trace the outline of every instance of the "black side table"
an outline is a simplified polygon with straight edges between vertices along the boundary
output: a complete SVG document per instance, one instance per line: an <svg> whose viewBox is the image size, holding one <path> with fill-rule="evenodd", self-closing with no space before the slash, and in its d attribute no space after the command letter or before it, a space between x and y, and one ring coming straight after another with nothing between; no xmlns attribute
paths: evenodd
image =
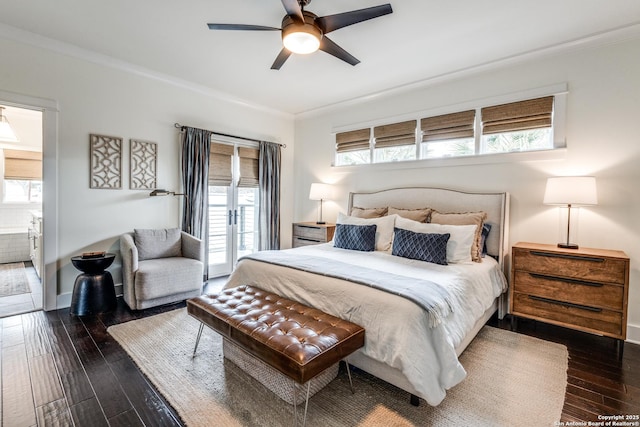
<svg viewBox="0 0 640 427"><path fill-rule="evenodd" d="M77 276L75 281L70 310L71 315L81 316L101 313L114 310L117 304L113 279L109 271L105 271L113 262L116 254L108 253L103 256L91 258L84 258L81 256L75 256L71 258L72 264L83 273Z"/></svg>

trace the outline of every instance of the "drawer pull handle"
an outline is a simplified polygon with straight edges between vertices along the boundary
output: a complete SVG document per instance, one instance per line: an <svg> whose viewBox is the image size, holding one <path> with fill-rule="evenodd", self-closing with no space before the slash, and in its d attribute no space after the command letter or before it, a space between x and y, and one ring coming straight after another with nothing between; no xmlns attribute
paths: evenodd
<svg viewBox="0 0 640 427"><path fill-rule="evenodd" d="M563 254L556 253L552 253L537 251L530 251L531 255L539 256L568 259L585 261L596 262L605 262L604 258L597 258L577 255Z"/></svg>
<svg viewBox="0 0 640 427"><path fill-rule="evenodd" d="M564 282L568 283L575 284L583 285L593 287L603 287L604 285L600 283L584 281L583 280L568 278L553 276L545 275L537 273L529 273L532 277L541 279L545 279Z"/></svg>
<svg viewBox="0 0 640 427"><path fill-rule="evenodd" d="M303 228L317 230L321 229L319 227L309 226L301 225L297 225L298 228Z"/></svg>
<svg viewBox="0 0 640 427"><path fill-rule="evenodd" d="M602 309L573 303L567 302L563 302L550 299L530 295L529 298L533 300L544 302L552 304L558 305L575 308L595 312L602 312Z"/></svg>
<svg viewBox="0 0 640 427"><path fill-rule="evenodd" d="M313 242L319 242L319 240L310 239L301 237L296 237L297 240L299 240Z"/></svg>

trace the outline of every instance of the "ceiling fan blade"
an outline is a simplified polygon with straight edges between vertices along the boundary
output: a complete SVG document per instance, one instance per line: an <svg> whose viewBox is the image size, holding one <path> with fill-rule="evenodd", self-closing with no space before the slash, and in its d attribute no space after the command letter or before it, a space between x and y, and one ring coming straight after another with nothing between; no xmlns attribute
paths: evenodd
<svg viewBox="0 0 640 427"><path fill-rule="evenodd" d="M291 55L291 51L285 48L283 48L278 55L271 67L271 69L275 70L279 70L284 63L289 57Z"/></svg>
<svg viewBox="0 0 640 427"><path fill-rule="evenodd" d="M282 3L288 15L296 17L302 22L304 22L304 16L300 5L297 0L282 0Z"/></svg>
<svg viewBox="0 0 640 427"><path fill-rule="evenodd" d="M354 24L382 16L393 12L392 8L390 4L387 4L378 6L331 15L320 17L315 20L315 21L322 29L325 34L329 33L335 30Z"/></svg>
<svg viewBox="0 0 640 427"><path fill-rule="evenodd" d="M360 61L328 38L324 36L321 41L319 49L336 57L354 66L361 62Z"/></svg>
<svg viewBox="0 0 640 427"><path fill-rule="evenodd" d="M208 23L208 28L212 30L241 30L264 31L280 31L281 29L279 28L264 26L245 24L228 24Z"/></svg>

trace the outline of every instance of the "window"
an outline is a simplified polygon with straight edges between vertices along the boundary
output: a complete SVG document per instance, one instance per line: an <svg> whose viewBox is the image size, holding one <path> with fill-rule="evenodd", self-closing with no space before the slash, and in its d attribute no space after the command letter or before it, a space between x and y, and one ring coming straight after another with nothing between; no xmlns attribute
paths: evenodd
<svg viewBox="0 0 640 427"><path fill-rule="evenodd" d="M4 149L4 181L3 186L4 202L42 202L42 152Z"/></svg>
<svg viewBox="0 0 640 427"><path fill-rule="evenodd" d="M336 165L340 166L345 165L367 164L371 162L370 137L372 131L369 128L340 133L336 134Z"/></svg>
<svg viewBox="0 0 640 427"><path fill-rule="evenodd" d="M375 147L374 156L374 163L396 161L414 160L416 157L416 128L417 122L414 120L404 122L380 126L374 128Z"/></svg>
<svg viewBox="0 0 640 427"><path fill-rule="evenodd" d="M26 180L12 180L4 179L4 202L22 202L26 203L31 202L35 202L39 203L42 202L42 181Z"/></svg>
<svg viewBox="0 0 640 427"><path fill-rule="evenodd" d="M518 151L527 151L547 149L553 148L552 127L552 121L554 96L534 99L489 107L481 108L482 122L482 140L481 153L500 153Z"/></svg>
<svg viewBox="0 0 640 427"><path fill-rule="evenodd" d="M554 95L470 109L463 111L420 118L418 130L416 120L412 120L351 131L336 133L336 166L443 158L531 151L551 150L555 148L564 148L564 109L566 105L566 85L536 90L536 92L557 93Z"/></svg>
<svg viewBox="0 0 640 427"><path fill-rule="evenodd" d="M474 131L476 110L469 110L462 112L442 115L433 117L423 118L421 122L422 137L421 142L421 158L434 158L460 156L467 156L475 154L475 146Z"/></svg>

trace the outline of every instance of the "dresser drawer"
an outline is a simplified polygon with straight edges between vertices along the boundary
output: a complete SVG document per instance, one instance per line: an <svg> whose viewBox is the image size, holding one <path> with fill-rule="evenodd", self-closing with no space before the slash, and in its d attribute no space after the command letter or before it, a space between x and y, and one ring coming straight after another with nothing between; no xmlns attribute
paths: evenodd
<svg viewBox="0 0 640 427"><path fill-rule="evenodd" d="M580 279L556 277L542 274L516 270L514 275L513 286L515 292L523 293L545 298L561 301L569 301L573 303L592 306L614 310L622 311L624 307L624 287L620 285L606 284Z"/></svg>
<svg viewBox="0 0 640 427"><path fill-rule="evenodd" d="M588 255L563 253L550 251L515 248L514 253L514 269L550 275L589 280L590 281L624 284L626 279L626 260Z"/></svg>
<svg viewBox="0 0 640 427"><path fill-rule="evenodd" d="M563 326L571 326L575 328L589 332L601 333L609 336L618 337L626 335L626 325L623 325L622 318L622 313L575 304L559 302L530 295L515 293L513 295L513 313L516 315L524 315L527 317L536 318L546 322L553 323Z"/></svg>
<svg viewBox="0 0 640 427"><path fill-rule="evenodd" d="M293 231L294 237L302 238L310 240L315 240L316 243L326 241L326 228L295 224Z"/></svg>
<svg viewBox="0 0 640 427"><path fill-rule="evenodd" d="M293 247L298 247L312 245L316 245L320 243L322 243L317 240L313 240L294 236L293 239Z"/></svg>

